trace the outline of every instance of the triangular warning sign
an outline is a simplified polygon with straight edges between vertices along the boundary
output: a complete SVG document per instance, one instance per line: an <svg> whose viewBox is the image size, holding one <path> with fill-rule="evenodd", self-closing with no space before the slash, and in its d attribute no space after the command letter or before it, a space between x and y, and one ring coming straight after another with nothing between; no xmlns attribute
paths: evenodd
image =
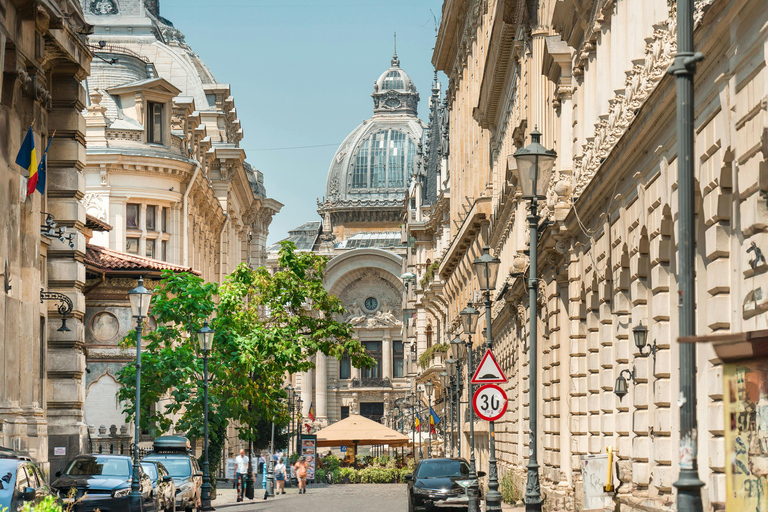
<svg viewBox="0 0 768 512"><path fill-rule="evenodd" d="M485 354L480 364L474 374L470 382L474 384L499 383L506 383L507 379L496 360L490 349L488 349Z"/></svg>

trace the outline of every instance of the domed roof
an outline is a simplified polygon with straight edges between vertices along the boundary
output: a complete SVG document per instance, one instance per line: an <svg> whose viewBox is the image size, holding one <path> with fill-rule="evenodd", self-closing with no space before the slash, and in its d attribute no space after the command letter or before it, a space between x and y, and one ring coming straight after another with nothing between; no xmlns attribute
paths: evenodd
<svg viewBox="0 0 768 512"><path fill-rule="evenodd" d="M392 66L381 75L374 85L374 116L364 121L348 135L335 154L328 171L325 201L319 205L321 211L339 208L372 207L401 207L410 177L414 171L417 149L426 125L416 116L416 109L419 98L411 79L399 66L399 61L396 54L392 60Z"/></svg>

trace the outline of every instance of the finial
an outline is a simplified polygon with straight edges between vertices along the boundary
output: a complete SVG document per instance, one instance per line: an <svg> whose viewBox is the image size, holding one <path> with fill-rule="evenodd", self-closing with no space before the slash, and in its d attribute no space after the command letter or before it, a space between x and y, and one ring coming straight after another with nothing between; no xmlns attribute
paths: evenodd
<svg viewBox="0 0 768 512"><path fill-rule="evenodd" d="M391 61L391 65L394 67L399 67L399 60L397 56L396 49L396 31L394 34L394 52L393 57Z"/></svg>

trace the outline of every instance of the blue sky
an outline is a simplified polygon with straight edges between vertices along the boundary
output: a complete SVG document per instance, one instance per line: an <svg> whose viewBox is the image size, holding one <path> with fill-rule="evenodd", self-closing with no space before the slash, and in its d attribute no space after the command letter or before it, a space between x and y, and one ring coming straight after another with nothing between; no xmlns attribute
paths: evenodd
<svg viewBox="0 0 768 512"><path fill-rule="evenodd" d="M285 205L270 226L269 243L287 236L287 231L309 220L319 220L316 210L316 199L324 195L326 173L338 145L361 122L373 114L372 84L389 66L393 51L393 33L397 31L397 52L403 69L411 76L420 94L419 115L425 121L433 74L431 59L435 36L434 14L439 22L442 0L350 0L346 1L306 0L161 0L160 13L185 34L187 42L202 57L220 83L230 83L244 133L241 147L245 148L249 162L264 173L268 194ZM323 147L283 150L264 149L318 145Z"/></svg>

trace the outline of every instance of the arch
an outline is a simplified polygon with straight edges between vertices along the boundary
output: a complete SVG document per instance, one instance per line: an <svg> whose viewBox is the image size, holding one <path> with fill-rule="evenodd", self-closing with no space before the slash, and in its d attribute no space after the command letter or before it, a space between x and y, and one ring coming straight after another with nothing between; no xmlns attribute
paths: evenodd
<svg viewBox="0 0 768 512"><path fill-rule="evenodd" d="M326 288L331 293L337 294L348 282L371 269L377 269L391 276L390 282L402 293L403 287L400 277L402 268L402 258L395 254L381 249L371 248L355 249L332 259L326 267L324 279ZM347 278L345 282L341 282L342 278Z"/></svg>
<svg viewBox="0 0 768 512"><path fill-rule="evenodd" d="M95 380L89 384L86 389L85 406L85 416L88 424L97 426L102 425L121 425L126 423L126 419L122 412L124 407L124 403L118 401L117 397L121 386L112 374L107 370Z"/></svg>

